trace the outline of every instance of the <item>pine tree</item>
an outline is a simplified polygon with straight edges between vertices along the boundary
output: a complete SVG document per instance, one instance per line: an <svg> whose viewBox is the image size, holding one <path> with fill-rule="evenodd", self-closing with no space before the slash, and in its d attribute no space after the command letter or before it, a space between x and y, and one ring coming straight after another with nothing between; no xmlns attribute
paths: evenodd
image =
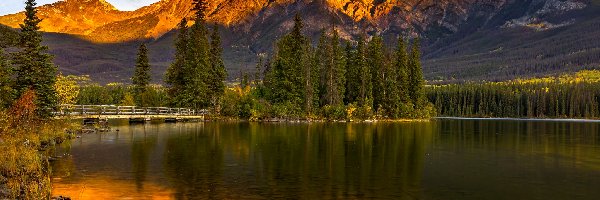
<svg viewBox="0 0 600 200"><path fill-rule="evenodd" d="M372 91L373 95L373 104L375 110L379 110L379 107L385 104L385 100L389 92L387 90L386 85L387 71L387 67L385 61L383 38L380 36L376 36L368 43L367 57L367 61L368 65L371 69L371 74L373 89Z"/></svg>
<svg viewBox="0 0 600 200"><path fill-rule="evenodd" d="M224 82L227 77L227 72L224 63L222 59L222 52L223 52L219 30L216 24L213 27L212 35L211 33L210 38L210 57L211 69L209 77L207 84L210 90L209 96L211 100L212 105L215 110L218 111L219 105L220 100L224 94L225 90L225 86Z"/></svg>
<svg viewBox="0 0 600 200"><path fill-rule="evenodd" d="M340 40L338 32L333 28L332 37L328 38L324 31L320 40L318 49L316 55L320 69L321 79L321 100L324 105L342 105L343 103L346 85L346 68L346 62L344 52L340 44Z"/></svg>
<svg viewBox="0 0 600 200"><path fill-rule="evenodd" d="M148 55L148 50L145 44L141 44L139 47L136 62L134 74L132 78L132 82L134 86L135 90L135 94L139 97L143 92L145 92L151 79L150 72L150 67Z"/></svg>
<svg viewBox="0 0 600 200"><path fill-rule="evenodd" d="M343 105L344 101L344 96L346 89L346 57L344 53L344 50L340 42L339 32L334 28L333 33L331 45L332 47L332 52L333 62L330 79L331 79L330 96L330 101L331 105Z"/></svg>
<svg viewBox="0 0 600 200"><path fill-rule="evenodd" d="M327 32L324 28L321 33L317 47L315 51L314 59L314 63L315 67L319 69L320 75L319 94L322 105L331 105L329 101L328 95L330 83L328 72L330 72L331 66L333 62L332 55L331 56L332 51L329 38L327 36Z"/></svg>
<svg viewBox="0 0 600 200"><path fill-rule="evenodd" d="M43 39L39 29L39 24L41 21L37 16L36 4L35 0L26 0L25 17L24 24L21 24L20 41L20 51L13 54L17 72L15 88L19 96L28 89L33 89L36 93L36 99L37 113L42 117L51 117L53 112L57 107L58 100L54 86L57 71L57 67L52 62L53 56L47 53L48 47L41 44Z"/></svg>
<svg viewBox="0 0 600 200"><path fill-rule="evenodd" d="M2 48L0 48L0 109L6 108L11 105L14 98L13 93L12 69L7 59L6 59Z"/></svg>
<svg viewBox="0 0 600 200"><path fill-rule="evenodd" d="M349 104L357 102L359 97L360 79L360 69L357 63L357 52L355 48L349 43L351 42L346 42L345 48L346 60L345 69L346 67L346 81L345 104Z"/></svg>
<svg viewBox="0 0 600 200"><path fill-rule="evenodd" d="M417 37L413 42L409 62L409 84L408 92L409 90L409 95L413 104L417 107L421 107L424 103L425 97L423 88L424 86L424 81L421 64L420 57L420 41Z"/></svg>
<svg viewBox="0 0 600 200"><path fill-rule="evenodd" d="M358 43L356 51L355 59L355 63L359 71L359 85L358 92L359 90L358 103L361 106L365 106L372 107L372 76L370 68L368 64L366 54L367 56L367 49L365 41L364 36L361 36Z"/></svg>
<svg viewBox="0 0 600 200"><path fill-rule="evenodd" d="M186 86L185 78L187 73L183 70L189 68L185 66L188 64L187 57L188 37L188 33L187 20L184 18L179 24L179 32L176 39L175 44L175 57L173 62L168 68L166 74L165 81L168 85L168 93L172 102L172 105L177 106L182 106L182 95L185 84Z"/></svg>
<svg viewBox="0 0 600 200"><path fill-rule="evenodd" d="M312 72L313 68L310 62L310 56L309 41L302 33L303 24L299 15L296 15L294 27L291 32L279 40L276 45L272 68L266 76L265 79L269 95L269 100L274 103L287 103L293 105L304 105L304 110L309 111L312 105L314 96L311 90L314 85L309 77L316 76Z"/></svg>
<svg viewBox="0 0 600 200"><path fill-rule="evenodd" d="M185 84L183 90L181 100L184 106L196 109L204 108L210 105L209 87L207 83L212 66L210 62L210 46L208 38L208 32L206 28L204 19L206 10L206 2L202 0L194 0L194 10L196 14L195 24L190 28L189 33L186 55L186 62L184 70L185 74L184 79Z"/></svg>
<svg viewBox="0 0 600 200"><path fill-rule="evenodd" d="M410 97L408 87L409 89L409 80L410 82L409 76L408 55L406 49L406 45L405 40L399 36L395 54L394 67L396 71L397 75L397 88L399 104L400 103L404 104L412 102Z"/></svg>

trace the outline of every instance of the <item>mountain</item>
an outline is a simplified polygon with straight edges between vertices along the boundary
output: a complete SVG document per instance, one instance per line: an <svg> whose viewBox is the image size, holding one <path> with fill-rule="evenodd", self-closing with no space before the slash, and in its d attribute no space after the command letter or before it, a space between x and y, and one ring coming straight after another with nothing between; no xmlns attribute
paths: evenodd
<svg viewBox="0 0 600 200"><path fill-rule="evenodd" d="M306 22L306 34L316 39L322 29L335 26L345 40L354 40L363 34L384 36L389 46L393 46L397 35L424 37L424 71L429 80L455 81L470 80L501 80L519 76L532 76L600 67L600 1L596 0L375 0L209 0L208 23L221 25L225 51L225 60L232 78L239 72L253 69L257 54L271 52L274 40L287 32L293 24L293 15L300 13ZM136 48L142 42L149 43L154 69L154 80L160 82L164 71L172 59L173 50L174 28L182 18L191 16L191 0L163 0L135 11L119 11L103 0L66 0L40 7L41 26L46 35L46 42L56 56L55 61L64 73L75 74L89 74L99 82L126 81L132 72ZM0 17L0 23L15 28L23 21L23 12Z"/></svg>

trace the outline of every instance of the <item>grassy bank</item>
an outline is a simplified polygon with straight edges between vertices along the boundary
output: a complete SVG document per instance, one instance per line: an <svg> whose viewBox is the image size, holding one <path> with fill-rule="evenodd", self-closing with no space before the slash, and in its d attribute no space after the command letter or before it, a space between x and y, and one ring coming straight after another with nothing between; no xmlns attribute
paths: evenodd
<svg viewBox="0 0 600 200"><path fill-rule="evenodd" d="M51 120L45 120L38 118L35 114L35 105L32 98L25 96L15 103L13 107L8 110L0 111L0 153L0 195L0 199L49 199L51 190L50 175L50 170L47 158L44 154L44 149L48 148L69 138L68 130L72 130L76 127L67 121Z"/></svg>

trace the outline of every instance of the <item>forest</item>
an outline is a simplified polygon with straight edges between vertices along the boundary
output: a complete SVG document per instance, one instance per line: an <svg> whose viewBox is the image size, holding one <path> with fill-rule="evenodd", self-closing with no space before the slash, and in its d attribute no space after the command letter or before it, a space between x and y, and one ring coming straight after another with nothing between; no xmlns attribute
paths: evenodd
<svg viewBox="0 0 600 200"><path fill-rule="evenodd" d="M433 85L426 88L428 98L435 106L440 116L466 117L537 118L575 118L596 119L600 118L600 71L594 70L584 70L574 74L543 78L523 79L501 82L489 82L442 85Z"/></svg>

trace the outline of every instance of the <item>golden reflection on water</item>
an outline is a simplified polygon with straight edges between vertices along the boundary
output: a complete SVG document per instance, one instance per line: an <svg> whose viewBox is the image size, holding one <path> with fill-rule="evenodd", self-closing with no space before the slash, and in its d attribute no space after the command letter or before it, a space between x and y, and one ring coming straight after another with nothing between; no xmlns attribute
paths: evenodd
<svg viewBox="0 0 600 200"><path fill-rule="evenodd" d="M65 181L59 178L52 179L53 185L52 194L66 196L76 200L126 199L140 199L157 200L174 199L173 191L170 188L154 184L150 182L144 184L143 190L140 190L134 181L128 180L119 180L103 175L99 175L92 178L87 178L74 181Z"/></svg>

